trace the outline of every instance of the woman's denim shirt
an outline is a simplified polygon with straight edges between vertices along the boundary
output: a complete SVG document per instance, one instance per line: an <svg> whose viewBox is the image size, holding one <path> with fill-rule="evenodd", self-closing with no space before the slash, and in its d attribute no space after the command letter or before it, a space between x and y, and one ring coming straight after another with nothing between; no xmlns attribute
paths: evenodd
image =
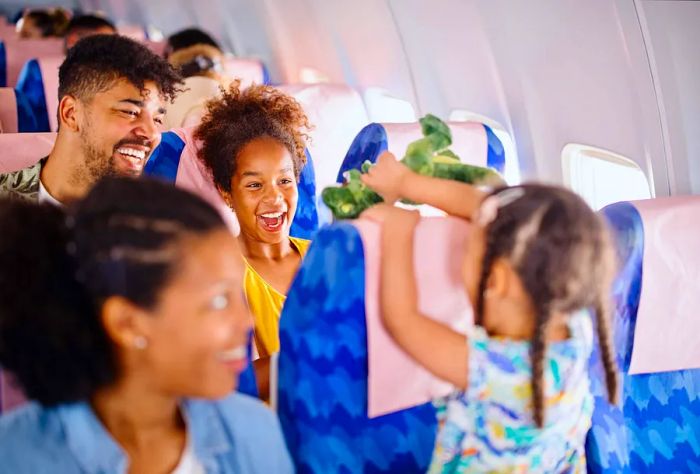
<svg viewBox="0 0 700 474"><path fill-rule="evenodd" d="M122 474L128 471L128 460L124 452L106 430L88 403L75 403L48 408L32 403L0 417L0 473L22 474L27 473L77 473ZM187 424L188 438L192 441L195 454L207 473L234 474L285 474L294 472L276 416L257 400L241 394L233 394L222 400L186 400L181 404Z"/></svg>

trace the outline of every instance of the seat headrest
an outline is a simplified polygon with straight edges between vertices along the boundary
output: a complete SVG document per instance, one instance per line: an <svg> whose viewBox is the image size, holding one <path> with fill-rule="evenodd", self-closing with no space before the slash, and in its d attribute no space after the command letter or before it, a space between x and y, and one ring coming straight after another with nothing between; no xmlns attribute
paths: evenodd
<svg viewBox="0 0 700 474"><path fill-rule="evenodd" d="M453 390L452 386L434 376L411 358L396 344L383 327L380 314L380 293L381 225L366 219L360 219L353 222L363 241L365 272L365 304L367 331L368 375L368 417L374 417L416 406L447 395ZM415 267L421 270L415 274L420 312L427 315L464 333L472 323L472 310L464 289L461 272L466 241L470 226L465 220L451 217L422 218L416 229L414 239L414 257Z"/></svg>
<svg viewBox="0 0 700 474"><path fill-rule="evenodd" d="M181 128L163 133L161 143L153 153L144 170L145 175L156 176L172 182L199 195L208 201L219 210L233 232L237 234L239 229L235 215L224 202L204 166L197 157L199 144L194 140L194 128ZM309 239L318 227L318 219L315 201L315 187L313 163L307 150L307 164L302 171L298 187L299 196L297 206L297 211L290 232L292 236Z"/></svg>
<svg viewBox="0 0 700 474"><path fill-rule="evenodd" d="M29 60L24 66L19 77L16 89L25 97L31 108L37 123L37 132L57 131L58 127L57 111L58 107L58 92L59 68L64 59L64 55L56 55Z"/></svg>
<svg viewBox="0 0 700 474"><path fill-rule="evenodd" d="M269 84L269 75L265 66L260 60L251 58L241 58L226 55L223 61L224 75L231 78L236 78L241 80L241 87L246 87L252 84Z"/></svg>
<svg viewBox="0 0 700 474"><path fill-rule="evenodd" d="M0 173L6 173L20 170L27 167L35 164L42 158L48 155L53 147L56 137L55 133L4 133L0 135L0 150L4 150L0 155Z"/></svg>
<svg viewBox="0 0 700 474"><path fill-rule="evenodd" d="M6 82L5 86L16 87L20 72L25 63L31 59L61 55L63 52L63 39L46 38L44 39L24 39L4 42L6 62Z"/></svg>
<svg viewBox="0 0 700 474"><path fill-rule="evenodd" d="M359 93L347 85L325 84L278 85L279 89L295 98L302 106L313 128L310 132L311 141L308 146L309 152L314 158L317 188L319 190L334 183L337 172L347 151L355 137L369 122L366 110Z"/></svg>
<svg viewBox="0 0 700 474"><path fill-rule="evenodd" d="M343 183L343 174L350 169L359 169L364 161L368 160L373 163L382 152L388 150L394 153L399 160L404 156L407 148L410 143L423 137L420 124L416 123L373 123L362 129L353 142L345 157L336 179L338 183ZM501 142L487 125L476 122L449 122L453 143L451 148L465 163L480 166L487 166L503 173L505 166L504 148Z"/></svg>
<svg viewBox="0 0 700 474"><path fill-rule="evenodd" d="M625 350L620 354L623 367L631 374L660 372L700 368L700 347L695 340L700 332L700 321L695 314L695 308L700 307L700 248L697 244L700 240L700 196L681 196L612 204L601 211L610 222L620 257L620 273L614 287L617 314L622 334L620 342Z"/></svg>

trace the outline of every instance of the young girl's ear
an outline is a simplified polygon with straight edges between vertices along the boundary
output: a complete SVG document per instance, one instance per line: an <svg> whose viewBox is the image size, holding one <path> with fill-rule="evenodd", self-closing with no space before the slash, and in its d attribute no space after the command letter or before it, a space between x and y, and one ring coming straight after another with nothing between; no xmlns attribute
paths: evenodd
<svg viewBox="0 0 700 474"><path fill-rule="evenodd" d="M508 295L512 277L513 270L511 268L509 263L503 258L497 258L493 263L486 284L484 296L492 298L495 297L504 298Z"/></svg>
<svg viewBox="0 0 700 474"><path fill-rule="evenodd" d="M512 302L518 302L529 301L530 298L518 274L509 261L504 258L497 258L493 264L491 273L486 285L485 297L497 297L504 300L509 300Z"/></svg>

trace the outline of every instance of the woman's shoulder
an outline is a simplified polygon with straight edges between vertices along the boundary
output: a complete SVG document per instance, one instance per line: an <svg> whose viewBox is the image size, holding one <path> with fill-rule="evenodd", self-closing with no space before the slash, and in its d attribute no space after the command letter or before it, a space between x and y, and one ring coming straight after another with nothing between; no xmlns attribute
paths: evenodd
<svg viewBox="0 0 700 474"><path fill-rule="evenodd" d="M9 441L20 436L25 437L39 434L52 426L50 421L53 417L51 416L52 410L48 410L36 403L28 403L21 407L4 414L0 418L0 446L5 447Z"/></svg>
<svg viewBox="0 0 700 474"><path fill-rule="evenodd" d="M258 473L274 472L282 474L292 473L293 469L277 416L259 400L239 393L234 393L214 403L228 432L233 436L234 446L236 446L238 462L243 472Z"/></svg>
<svg viewBox="0 0 700 474"><path fill-rule="evenodd" d="M289 236L290 240L292 243L297 249L301 254L303 256L305 255L308 249L312 242L313 241L305 239Z"/></svg>
<svg viewBox="0 0 700 474"><path fill-rule="evenodd" d="M35 403L29 403L24 406L3 415L0 419L0 453L1 465L9 470L3 472L23 473L40 472L78 472L77 466L69 452L60 419L56 415L55 410L45 408Z"/></svg>
<svg viewBox="0 0 700 474"><path fill-rule="evenodd" d="M243 419L251 421L256 420L260 420L263 422L276 422L276 418L273 412L262 402L258 399L241 393L236 392L224 398L213 402L217 405L224 416L230 416L239 421Z"/></svg>
<svg viewBox="0 0 700 474"><path fill-rule="evenodd" d="M272 435L281 437L281 431L277 417L271 410L258 399L236 392L224 398L214 401L188 401L190 414L201 415L205 417L211 416L211 409L214 409L229 432L236 434L242 434L246 444L254 443L256 439L267 439Z"/></svg>

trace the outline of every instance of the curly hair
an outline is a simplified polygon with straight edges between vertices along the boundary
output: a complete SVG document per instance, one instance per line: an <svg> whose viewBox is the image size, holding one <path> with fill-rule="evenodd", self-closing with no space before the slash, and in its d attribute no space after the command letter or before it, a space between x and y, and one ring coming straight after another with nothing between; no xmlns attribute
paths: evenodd
<svg viewBox="0 0 700 474"><path fill-rule="evenodd" d="M535 327L530 347L532 362L532 386L534 419L538 427L543 427L545 402L543 378L545 357L547 346L545 334L553 313L567 314L592 307L597 315L596 324L609 399L616 399L617 385L614 357L609 331L609 307L610 289L615 267L614 253L605 224L579 196L563 188L543 185L526 184L521 186L496 190L492 195L508 192L522 192L522 196L501 207L496 218L486 229L486 245L482 266L477 300L475 306L475 324L483 325L486 285L494 262L499 258L505 258L512 264L532 302L536 314Z"/></svg>
<svg viewBox="0 0 700 474"><path fill-rule="evenodd" d="M163 59L141 44L127 37L116 35L91 35L80 40L69 50L66 58L59 68L59 101L68 94L88 102L95 94L105 91L120 79L126 79L141 91L144 91L146 82L150 81L156 84L161 95L171 102L181 90L179 86L182 82L181 76Z"/></svg>
<svg viewBox="0 0 700 474"><path fill-rule="evenodd" d="M222 96L209 102L207 106L207 112L195 133L195 139L202 141L198 156L210 173L217 187L226 192L231 192L231 182L236 170L236 160L242 148L251 141L263 137L269 137L278 141L288 149L294 162L294 169L297 180L306 162L305 147L309 137L302 129L310 130L310 125L301 105L292 97L271 86L253 85L241 91L240 81L235 81L227 91L223 91Z"/></svg>
<svg viewBox="0 0 700 474"><path fill-rule="evenodd" d="M143 308L152 308L181 260L180 239L187 235L202 235L225 226L218 212L200 198L166 183L145 179L107 178L96 185L85 198L66 211L51 205L42 205L20 200L0 201L0 301L0 364L15 375L26 395L46 406L89 399L97 390L114 382L119 376L117 353L100 320L101 305L111 296L120 296Z"/></svg>

